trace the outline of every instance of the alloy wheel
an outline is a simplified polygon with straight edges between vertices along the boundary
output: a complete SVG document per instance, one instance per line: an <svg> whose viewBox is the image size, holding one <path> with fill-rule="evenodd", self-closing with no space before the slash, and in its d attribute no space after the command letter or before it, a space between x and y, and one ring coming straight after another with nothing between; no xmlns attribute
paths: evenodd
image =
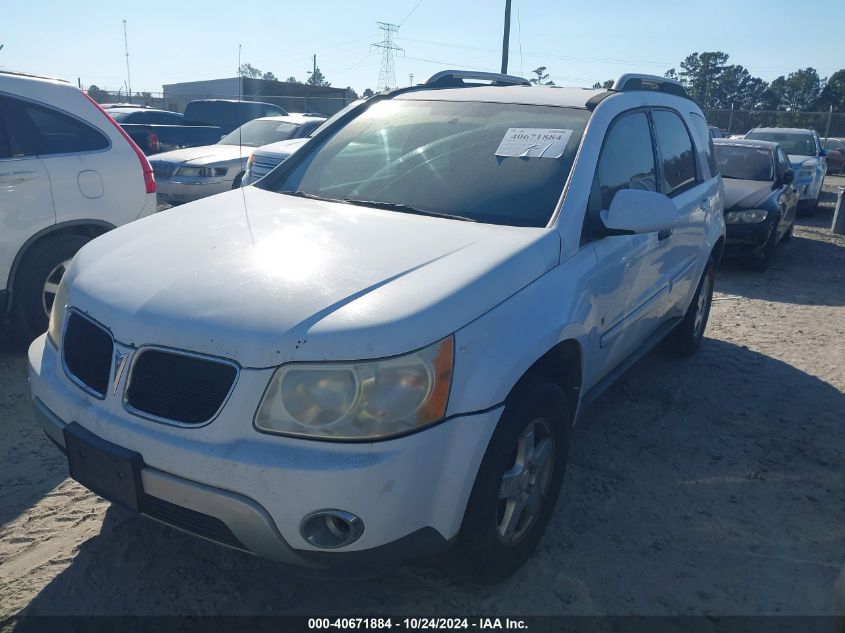
<svg viewBox="0 0 845 633"><path fill-rule="evenodd" d="M68 259L61 262L51 270L46 279L43 287L42 296L42 306L46 315L49 319L58 288L61 280L67 268L70 264L72 260Z"/></svg>
<svg viewBox="0 0 845 633"><path fill-rule="evenodd" d="M498 537L504 545L516 545L532 527L542 508L549 489L553 469L555 448L554 437L549 421L543 418L532 420L524 429L517 440L514 452L514 460L512 466L504 472L500 483L496 517Z"/></svg>
<svg viewBox="0 0 845 633"><path fill-rule="evenodd" d="M697 300L696 310L694 322L694 334L696 338L702 337L709 311L710 301L712 296L713 274L711 269L706 275L702 283Z"/></svg>

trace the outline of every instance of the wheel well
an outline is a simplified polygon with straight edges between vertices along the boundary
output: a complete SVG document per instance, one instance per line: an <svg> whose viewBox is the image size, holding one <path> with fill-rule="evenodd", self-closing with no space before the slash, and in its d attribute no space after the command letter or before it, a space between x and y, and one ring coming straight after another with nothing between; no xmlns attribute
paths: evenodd
<svg viewBox="0 0 845 633"><path fill-rule="evenodd" d="M56 225L44 230L30 238L19 251L11 267L7 283L7 287L13 295L16 276L21 265L32 250L42 244L60 236L71 235L94 238L105 233L114 228L113 226L104 222L74 222L61 225ZM12 304L9 300L7 308Z"/></svg>
<svg viewBox="0 0 845 633"><path fill-rule="evenodd" d="M578 406L582 379L582 353L580 345L577 341L569 339L559 343L549 350L533 364L524 374L541 375L559 385L565 393L573 416Z"/></svg>
<svg viewBox="0 0 845 633"><path fill-rule="evenodd" d="M720 236L713 248L712 252L712 256L716 265L718 266L722 256L724 248L725 242L725 236Z"/></svg>

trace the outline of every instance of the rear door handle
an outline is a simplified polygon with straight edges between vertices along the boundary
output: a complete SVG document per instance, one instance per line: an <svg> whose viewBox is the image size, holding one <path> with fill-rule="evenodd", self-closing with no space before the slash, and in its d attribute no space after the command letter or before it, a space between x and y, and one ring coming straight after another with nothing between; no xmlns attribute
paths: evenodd
<svg viewBox="0 0 845 633"><path fill-rule="evenodd" d="M672 235L672 229L666 229L659 231L657 236L659 241L660 240L664 240L668 238Z"/></svg>

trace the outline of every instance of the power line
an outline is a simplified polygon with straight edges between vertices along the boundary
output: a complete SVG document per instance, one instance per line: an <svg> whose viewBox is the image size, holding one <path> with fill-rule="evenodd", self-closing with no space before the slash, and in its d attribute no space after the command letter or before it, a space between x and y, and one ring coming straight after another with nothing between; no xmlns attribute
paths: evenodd
<svg viewBox="0 0 845 633"><path fill-rule="evenodd" d="M394 64L394 56L396 52L402 52L404 55L404 50L393 42L398 32L399 26L394 24L381 22L377 22L378 27L384 32L384 39L380 42L371 44L372 47L381 49L381 61L377 89L379 91L385 91L396 87L395 71Z"/></svg>
<svg viewBox="0 0 845 633"><path fill-rule="evenodd" d="M420 5L421 4L423 0L419 0L412 9L406 16L399 24L398 26L400 27L407 21Z"/></svg>

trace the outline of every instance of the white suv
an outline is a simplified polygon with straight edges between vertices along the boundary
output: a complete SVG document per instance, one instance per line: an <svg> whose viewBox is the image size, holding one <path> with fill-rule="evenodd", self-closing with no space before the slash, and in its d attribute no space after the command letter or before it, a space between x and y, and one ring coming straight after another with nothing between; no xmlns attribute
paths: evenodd
<svg viewBox="0 0 845 633"><path fill-rule="evenodd" d="M450 547L467 569L488 582L506 577L529 557L550 519L566 465L570 431L578 413L623 371L668 334L676 352L689 354L699 346L708 317L716 268L724 241L723 194L705 118L679 85L658 77L625 75L608 91L533 86L511 76L446 71L419 86L379 95L329 126L258 184L184 206L180 212L149 218L102 236L83 248L64 277L47 332L29 348L32 397L45 432L67 453L71 475L96 492L135 511L235 548L307 568L350 567L359 572L441 552Z"/></svg>
<svg viewBox="0 0 845 633"><path fill-rule="evenodd" d="M0 251L0 321L9 314L21 334L32 338L45 331L58 283L65 268L79 248L92 238L120 225L156 211L155 180L146 158L116 123L82 91L64 81L0 71Z"/></svg>

